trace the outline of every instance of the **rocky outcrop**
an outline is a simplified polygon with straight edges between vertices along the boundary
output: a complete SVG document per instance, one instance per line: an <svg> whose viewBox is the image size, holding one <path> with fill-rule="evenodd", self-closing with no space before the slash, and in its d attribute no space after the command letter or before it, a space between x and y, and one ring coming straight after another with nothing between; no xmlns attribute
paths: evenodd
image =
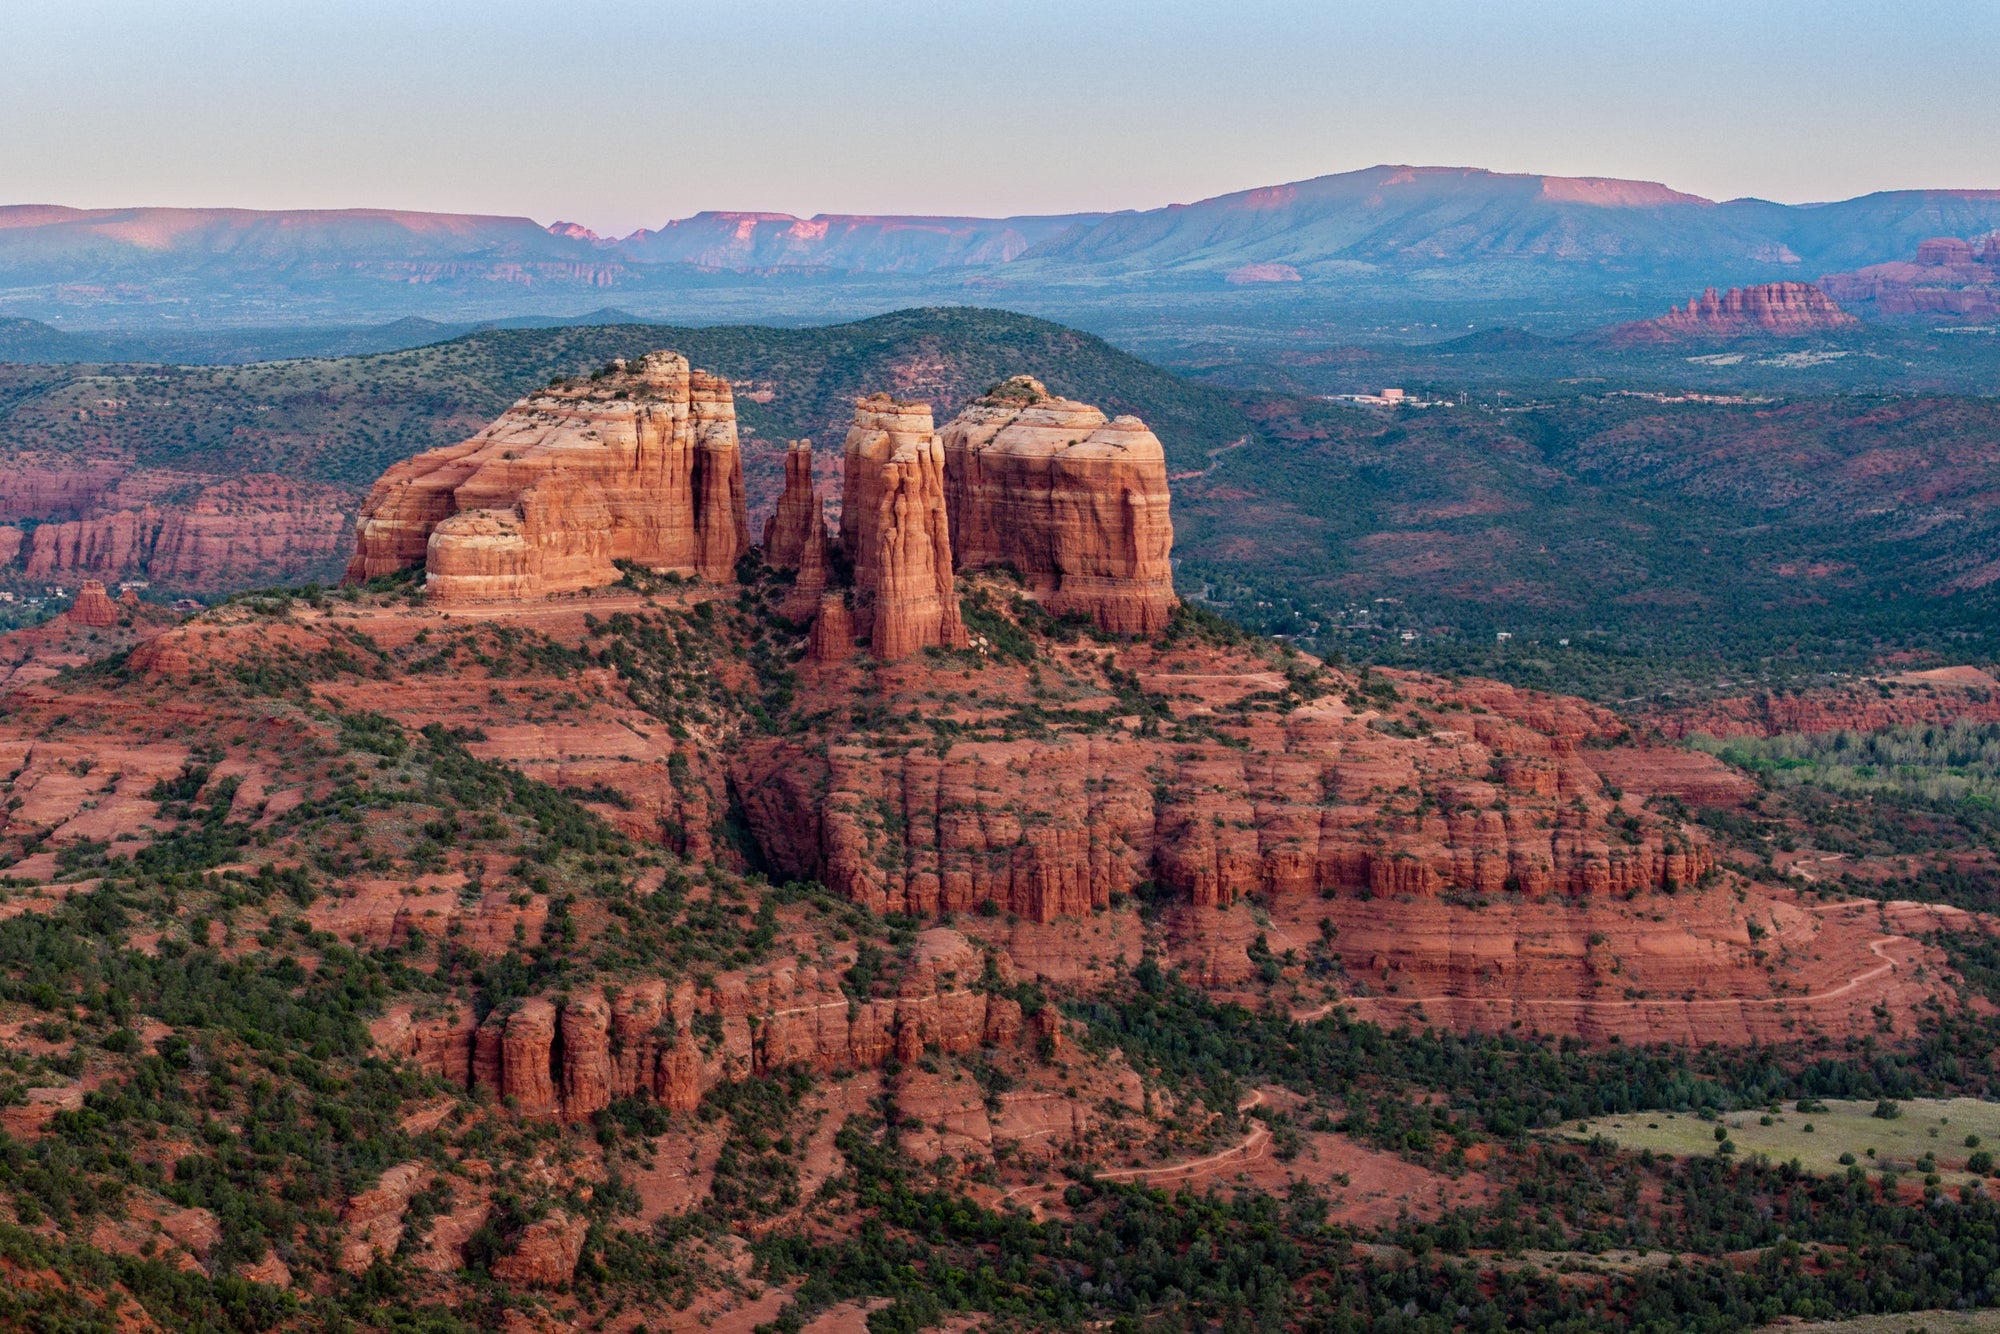
<svg viewBox="0 0 2000 1334"><path fill-rule="evenodd" d="M557 1288L569 1283L579 1260L590 1227L587 1218L573 1218L560 1209L523 1229L510 1253L494 1261L490 1267L492 1275L503 1282L532 1287Z"/></svg>
<svg viewBox="0 0 2000 1334"><path fill-rule="evenodd" d="M955 591L949 523L945 504L943 455L928 405L904 403L882 394L861 401L844 445L843 541L853 562L854 616L859 633L868 636L876 658L890 662L929 647L964 647L967 642Z"/></svg>
<svg viewBox="0 0 2000 1334"><path fill-rule="evenodd" d="M474 1029L467 1017L435 1016L421 1023L394 1012L371 1029L378 1049L456 1083L465 1078L513 1098L516 1111L525 1116L581 1118L629 1096L650 1098L675 1111L693 1111L708 1088L725 1078L772 1073L800 1063L822 1074L879 1067L902 1051L907 1055L932 1047L957 1053L1033 1040L1038 1033L1015 1001L985 991L987 957L955 930L935 928L922 934L894 996L854 1000L842 989L836 969L787 965L752 974L724 973L708 989L644 978L609 993L574 994L561 1009L538 997ZM1015 971L1004 953L993 955L995 975L1011 983ZM698 1016L718 1039L696 1037Z"/></svg>
<svg viewBox="0 0 2000 1334"><path fill-rule="evenodd" d="M1164 451L1159 441L1136 416L1108 419L1095 407L1052 396L1032 378L1017 376L970 404L943 432L946 496L954 558L959 569L1010 566L1052 613L1089 615L1107 633L1150 636L1165 628L1176 604L1170 560L1172 533Z"/></svg>
<svg viewBox="0 0 2000 1334"><path fill-rule="evenodd" d="M1619 326L1610 332L1611 341L1628 344L1753 335L1784 337L1857 327L1859 322L1816 285L1796 282L1783 282L1731 289L1719 295L1716 289L1707 289L1701 297L1656 319Z"/></svg>
<svg viewBox="0 0 2000 1334"><path fill-rule="evenodd" d="M727 582L749 542L733 401L727 380L691 369L679 354L656 351L633 367L620 362L589 380L560 383L522 400L473 439L399 463L375 484L362 508L347 578L355 582L423 564L428 593L442 601L533 597L601 586L618 580L617 562L630 561L654 570Z"/></svg>
<svg viewBox="0 0 2000 1334"><path fill-rule="evenodd" d="M119 616L118 608L109 597L105 586L100 580L84 580L79 592L64 615L74 625L94 627L107 627L115 624Z"/></svg>
<svg viewBox="0 0 2000 1334"><path fill-rule="evenodd" d="M806 440L789 441L784 462L784 487L773 514L767 519L763 536L764 561L776 569L799 569L819 503L814 486L812 441Z"/></svg>
<svg viewBox="0 0 2000 1334"><path fill-rule="evenodd" d="M825 664L843 662L853 657L855 630L853 618L844 595L836 592L823 594L809 634L807 658L812 663Z"/></svg>

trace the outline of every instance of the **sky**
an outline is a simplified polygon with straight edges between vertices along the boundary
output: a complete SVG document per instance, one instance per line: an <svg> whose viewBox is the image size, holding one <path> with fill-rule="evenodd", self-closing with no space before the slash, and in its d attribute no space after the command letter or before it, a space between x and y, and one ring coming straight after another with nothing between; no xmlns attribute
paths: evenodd
<svg viewBox="0 0 2000 1334"><path fill-rule="evenodd" d="M1694 194L1810 202L1899 187L2000 188L2000 104L1991 75L2000 54L2000 5L1987 0L1868 3L1778 0L1393 0L1149 0L598 0L567 4L509 0L0 0L0 202L90 206L385 207L572 220L613 235L706 209L990 215L1143 208L1387 162L1658 180Z"/></svg>

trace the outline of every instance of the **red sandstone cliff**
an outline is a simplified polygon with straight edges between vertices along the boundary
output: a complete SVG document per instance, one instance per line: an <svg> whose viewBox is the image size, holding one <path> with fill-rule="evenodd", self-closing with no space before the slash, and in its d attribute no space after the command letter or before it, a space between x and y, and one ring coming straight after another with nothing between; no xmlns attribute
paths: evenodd
<svg viewBox="0 0 2000 1334"><path fill-rule="evenodd" d="M1789 336L1856 327L1859 322L1844 310L1821 288L1806 283L1784 282L1730 289L1719 295L1716 289L1707 289L1701 297L1656 319L1618 326L1608 334L1613 341L1624 343L1670 342L1684 339L1730 337L1750 335Z"/></svg>
<svg viewBox="0 0 2000 1334"><path fill-rule="evenodd" d="M546 999L530 998L509 1014L496 1012L476 1028L462 1009L416 1017L406 1009L393 1010L372 1027L377 1047L445 1079L491 1088L527 1116L582 1118L620 1098L647 1096L674 1110L693 1110L709 1087L728 1077L763 1076L799 1063L821 1074L881 1067L892 1058L911 1060L930 1047L959 1054L1034 1037L1018 1002L980 990L987 958L957 931L935 927L923 933L894 997L850 1001L835 970L787 964L753 974L725 973L708 989L651 978L625 984L610 998L597 990L573 996L560 1011ZM720 1041L703 1040L694 1029L698 1015L720 1032ZM1001 980L1013 981L1014 967L1002 951L993 960Z"/></svg>
<svg viewBox="0 0 2000 1334"><path fill-rule="evenodd" d="M1625 752L1583 744L1616 736L1623 726L1599 710L1484 684L1447 693L1463 722L1451 730L1401 736L1386 718L1357 718L1334 699L1280 713L1252 712L1238 737L1150 736L1135 726L1035 740L959 741L944 752L850 741L821 746L781 738L752 742L736 762L733 781L765 859L784 875L818 879L843 896L879 910L932 915L990 903L1036 921L1091 911L1150 881L1201 904L1226 904L1244 895L1353 891L1430 896L1444 891L1630 893L1697 881L1713 864L1700 838L1644 819L1629 827L1609 787L1638 789L1671 781L1671 763L1635 775ZM1224 702L1269 692L1275 677L1257 665L1221 656L1182 676L1140 645L1119 656L1151 691L1176 692L1190 684Z"/></svg>
<svg viewBox="0 0 2000 1334"><path fill-rule="evenodd" d="M355 582L423 563L428 593L443 600L529 597L601 586L618 580L617 561L727 582L749 542L733 401L727 381L690 368L679 354L656 351L631 368L619 361L597 378L560 384L524 399L471 440L399 463L375 484L362 508L348 578Z"/></svg>
<svg viewBox="0 0 2000 1334"><path fill-rule="evenodd" d="M80 510L82 514L42 523L26 538L18 528L0 528L0 566L21 560L26 577L39 579L88 574L103 578L142 577L174 587L207 591L314 578L334 561L347 542L352 498L338 489L260 475L213 483L199 478L140 469L112 484L100 486L94 471L74 475L33 473L25 479L0 465L0 484L24 480L30 488L32 505L57 513Z"/></svg>
<svg viewBox="0 0 2000 1334"><path fill-rule="evenodd" d="M943 457L928 405L902 403L884 394L861 400L846 440L842 538L853 561L856 625L870 639L875 657L888 662L928 647L964 647L967 642L955 591L949 522L945 503Z"/></svg>
<svg viewBox="0 0 2000 1334"><path fill-rule="evenodd" d="M944 429L945 481L954 557L960 570L1003 565L1014 568L1054 614L1085 613L1111 634L1151 635L1165 628L1175 605L1170 560L1172 533L1164 452L1159 441L1136 416L1108 420L1094 407L1049 395L1040 382L1018 376L971 404Z"/></svg>

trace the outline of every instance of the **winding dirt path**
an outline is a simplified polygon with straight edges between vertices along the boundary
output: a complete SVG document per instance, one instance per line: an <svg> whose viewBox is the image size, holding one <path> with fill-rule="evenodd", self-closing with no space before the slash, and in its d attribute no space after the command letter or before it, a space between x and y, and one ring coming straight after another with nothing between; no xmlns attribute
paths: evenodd
<svg viewBox="0 0 2000 1334"><path fill-rule="evenodd" d="M1149 1183L1164 1181L1187 1180L1227 1164L1238 1162L1247 1163L1261 1160L1267 1151L1271 1138L1269 1126L1260 1121L1255 1123L1240 1143L1203 1157L1149 1167L1104 1170L1093 1173L1098 1180ZM1255 1089L1239 1102L1237 1109L1241 1114L1262 1105L1266 1099L1262 1089ZM1001 1197L1004 1202L1026 1192L1043 1190L1045 1182L1031 1182L1008 1191Z"/></svg>
<svg viewBox="0 0 2000 1334"><path fill-rule="evenodd" d="M1194 480L1206 477L1214 473L1221 465L1229 453L1248 444L1251 437L1246 435L1228 444L1205 452L1209 462L1204 469L1169 474L1167 481L1172 482Z"/></svg>

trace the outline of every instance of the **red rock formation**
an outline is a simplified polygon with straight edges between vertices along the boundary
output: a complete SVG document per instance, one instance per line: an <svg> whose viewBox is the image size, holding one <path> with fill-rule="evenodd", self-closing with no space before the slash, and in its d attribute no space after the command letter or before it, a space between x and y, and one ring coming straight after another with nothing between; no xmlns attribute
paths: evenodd
<svg viewBox="0 0 2000 1334"><path fill-rule="evenodd" d="M776 569L798 569L819 502L814 486L812 441L806 440L789 441L784 464L784 487L774 512L766 522L763 538L764 561Z"/></svg>
<svg viewBox="0 0 2000 1334"><path fill-rule="evenodd" d="M854 562L855 620L861 632L869 636L875 656L885 662L905 657L929 646L964 647L967 641L957 604L944 487L943 458L928 405L902 403L884 394L861 400L845 443L843 539Z"/></svg>
<svg viewBox="0 0 2000 1334"><path fill-rule="evenodd" d="M1045 740L960 742L944 752L835 743L813 751L785 739L746 746L735 782L764 856L774 867L880 910L932 915L991 903L1037 922L1090 911L1150 880L1201 904L1226 904L1243 895L1354 891L1432 896L1447 890L1624 894L1697 881L1713 864L1707 845L1696 836L1648 822L1635 843L1615 832L1597 752L1578 743L1622 730L1615 720L1579 706L1551 709L1504 687L1467 688L1461 694L1483 710L1449 743L1396 737L1328 709L1305 709L1255 725L1248 749L1186 737L1169 743L1118 731ZM1642 765L1619 772L1635 789L1644 779Z"/></svg>
<svg viewBox="0 0 2000 1334"><path fill-rule="evenodd" d="M733 1072L766 1075L800 1063L822 1074L880 1067L900 1049L969 1052L983 1045L1010 1045L1023 1039L1024 1026L1018 1002L982 990L987 958L956 931L935 927L923 933L895 998L850 1002L836 970L785 965L753 975L726 973L704 994L685 981L669 995L665 981L648 978L629 985L609 1002L595 992L573 997L559 1014L547 1000L532 998L506 1019L492 1018L475 1032L467 1020L412 1022L407 1012L385 1016L371 1031L380 1050L446 1078L473 1080L515 1098L520 1115L582 1118L622 1097L652 1097L671 1110L692 1111L706 1090ZM719 1019L723 1044L709 1053L690 1036L697 1013ZM1003 981L1016 976L1004 952L993 961ZM561 1033L559 1084L549 1073L558 1062L557 1030Z"/></svg>
<svg viewBox="0 0 2000 1334"><path fill-rule="evenodd" d="M1990 319L2000 315L2000 233L1976 243L1954 237L1931 238L1920 243L1913 261L1896 261L1823 277L1820 285L1837 300L1889 319L1923 318Z"/></svg>
<svg viewBox="0 0 2000 1334"><path fill-rule="evenodd" d="M546 999L529 998L507 1019L500 1045L502 1095L514 1099L519 1112L529 1116L554 1114L559 1109L553 1059L557 1011Z"/></svg>
<svg viewBox="0 0 2000 1334"><path fill-rule="evenodd" d="M1839 307L1828 294L1810 283L1783 282L1731 289L1720 295L1712 287L1686 305L1656 319L1619 326L1609 333L1614 341L1626 343L1667 342L1691 338L1734 337L1748 335L1790 336L1856 327L1859 321Z"/></svg>
<svg viewBox="0 0 2000 1334"><path fill-rule="evenodd" d="M793 621L808 620L816 615L830 580L829 540L822 507L815 495L793 585L781 603L781 613Z"/></svg>
<svg viewBox="0 0 2000 1334"><path fill-rule="evenodd" d="M1108 633L1149 636L1165 628L1175 605L1170 559L1172 540L1165 458L1159 441L1136 416L1108 420L1094 407L1051 396L1039 382L1022 375L975 401L944 428L945 484L954 556L959 569L1011 566L1052 612L1089 614Z"/></svg>
<svg viewBox="0 0 2000 1334"><path fill-rule="evenodd" d="M565 1116L585 1116L611 1105L615 1084L611 1053L611 1014L601 997L586 995L572 999L561 1011L562 1055L562 1105Z"/></svg>
<svg viewBox="0 0 2000 1334"><path fill-rule="evenodd" d="M558 385L524 399L470 441L408 459L382 476L362 507L348 579L359 581L422 563L431 595L446 600L531 597L615 583L618 561L726 582L749 544L733 403L727 380L692 370L678 353L655 352L630 369L620 362L601 377Z"/></svg>
<svg viewBox="0 0 2000 1334"><path fill-rule="evenodd" d="M108 595L104 584L98 580L84 580L81 588L70 606L64 614L71 623L79 626L107 627L116 623L120 612Z"/></svg>
<svg viewBox="0 0 2000 1334"><path fill-rule="evenodd" d="M855 628L845 595L838 593L825 593L820 600L818 613L812 624L808 645L808 661L822 664L846 661L853 656Z"/></svg>
<svg viewBox="0 0 2000 1334"><path fill-rule="evenodd" d="M67 574L138 575L176 587L209 590L300 579L324 569L344 546L350 521L349 497L335 489L255 475L204 487L187 503L122 509L39 526L27 541L26 571L30 578L54 578Z"/></svg>
<svg viewBox="0 0 2000 1334"><path fill-rule="evenodd" d="M560 1209L523 1230L509 1254L493 1262L491 1268L492 1275L503 1282L526 1286L549 1288L561 1287L569 1282L580 1258L589 1227L588 1219L571 1217Z"/></svg>

